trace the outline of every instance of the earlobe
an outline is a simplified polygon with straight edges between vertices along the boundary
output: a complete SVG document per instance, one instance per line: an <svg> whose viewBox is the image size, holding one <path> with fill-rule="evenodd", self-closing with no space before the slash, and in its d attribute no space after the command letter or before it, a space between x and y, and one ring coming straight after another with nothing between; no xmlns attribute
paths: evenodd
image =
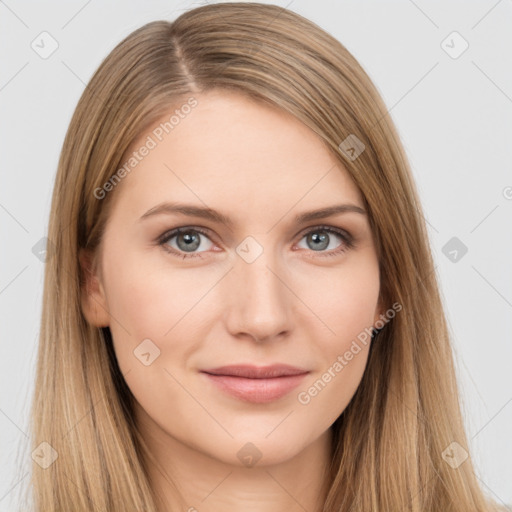
<svg viewBox="0 0 512 512"><path fill-rule="evenodd" d="M79 258L81 270L81 279L80 283L81 291L81 301L82 311L87 321L94 326L99 327L106 327L110 324L107 304L103 286L94 264L94 255L89 251L82 249L79 252Z"/></svg>

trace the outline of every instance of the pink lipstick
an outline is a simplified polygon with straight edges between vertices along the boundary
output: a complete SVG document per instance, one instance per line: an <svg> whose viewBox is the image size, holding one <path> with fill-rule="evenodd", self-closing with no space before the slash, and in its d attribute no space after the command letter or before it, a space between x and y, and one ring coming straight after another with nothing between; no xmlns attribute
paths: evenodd
<svg viewBox="0 0 512 512"><path fill-rule="evenodd" d="M258 367L251 365L238 365L226 366L200 371L215 385L223 391L239 399L254 403L265 403L280 399L297 387L309 371L299 368L282 364L275 364L270 366Z"/></svg>

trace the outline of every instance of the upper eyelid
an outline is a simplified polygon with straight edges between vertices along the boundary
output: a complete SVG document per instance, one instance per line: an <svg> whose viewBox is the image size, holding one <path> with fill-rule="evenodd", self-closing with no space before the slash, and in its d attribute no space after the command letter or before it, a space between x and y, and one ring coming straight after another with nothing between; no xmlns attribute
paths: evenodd
<svg viewBox="0 0 512 512"><path fill-rule="evenodd" d="M158 237L158 241L161 242L171 239L178 235L180 231L185 231L189 230L196 231L205 236L211 239L211 233L214 232L210 229L202 226L194 225L184 225L165 231L162 235ZM343 228L326 224L313 224L313 225L303 228L293 236L294 240L297 236L303 236L310 231L323 229L330 230L340 236L345 236L351 240L355 237L347 230ZM216 234L212 237L215 238Z"/></svg>

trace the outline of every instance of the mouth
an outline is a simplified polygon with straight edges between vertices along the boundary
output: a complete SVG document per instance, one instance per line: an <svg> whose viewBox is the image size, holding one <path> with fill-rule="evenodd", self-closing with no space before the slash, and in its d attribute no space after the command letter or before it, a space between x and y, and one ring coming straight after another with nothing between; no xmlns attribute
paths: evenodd
<svg viewBox="0 0 512 512"><path fill-rule="evenodd" d="M224 366L223 367L201 371L218 389L236 398L247 402L258 403L266 403L278 400L286 395L299 385L309 371L287 365L275 365L264 367L257 367L249 365Z"/></svg>

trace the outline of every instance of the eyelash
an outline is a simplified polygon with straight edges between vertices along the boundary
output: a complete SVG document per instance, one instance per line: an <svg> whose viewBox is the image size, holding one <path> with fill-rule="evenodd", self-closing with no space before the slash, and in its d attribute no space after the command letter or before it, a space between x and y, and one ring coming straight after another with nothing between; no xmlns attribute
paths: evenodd
<svg viewBox="0 0 512 512"><path fill-rule="evenodd" d="M168 231L161 235L157 240L158 245L162 247L167 252L177 257L184 259L197 257L202 258L202 253L184 253L176 251L174 248L170 248L167 244L172 238L182 233L190 231L198 232L208 238L210 238L208 232L201 228L193 226L185 226ZM312 232L322 231L336 234L343 240L343 244L338 248L330 251L323 254L319 253L321 257L337 256L353 248L355 244L352 236L343 230L331 226L319 225L302 232L300 236L300 240Z"/></svg>

